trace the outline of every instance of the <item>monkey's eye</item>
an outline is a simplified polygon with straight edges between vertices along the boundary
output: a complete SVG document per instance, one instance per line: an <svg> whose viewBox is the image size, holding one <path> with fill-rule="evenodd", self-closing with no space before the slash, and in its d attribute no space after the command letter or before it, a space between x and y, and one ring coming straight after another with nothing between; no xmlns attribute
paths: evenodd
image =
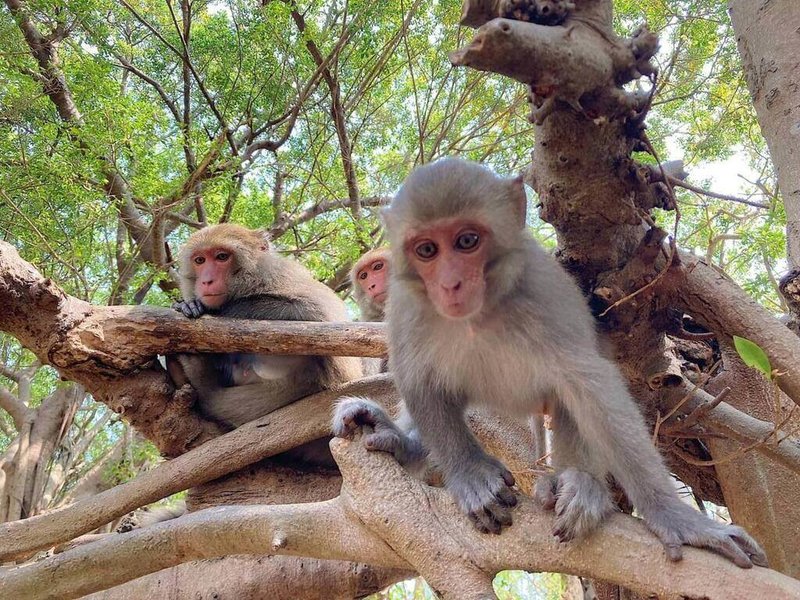
<svg viewBox="0 0 800 600"><path fill-rule="evenodd" d="M376 271L383 269L384 265L384 263L380 262L378 262L373 265L373 270Z"/></svg>
<svg viewBox="0 0 800 600"><path fill-rule="evenodd" d="M468 231L460 234L457 238L454 245L455 249L463 251L471 251L476 249L480 242L480 235L476 232L472 231Z"/></svg>
<svg viewBox="0 0 800 600"><path fill-rule="evenodd" d="M416 255L420 258L424 260L429 260L433 258L437 253L438 249L435 243L431 241L424 241L415 246L414 251Z"/></svg>
<svg viewBox="0 0 800 600"><path fill-rule="evenodd" d="M218 252L215 256L215 260L222 262L224 262L228 260L230 256L230 253L226 252Z"/></svg>
<svg viewBox="0 0 800 600"><path fill-rule="evenodd" d="M202 256L198 256L193 259L193 260L195 264L200 265L204 263L205 261L205 257Z"/></svg>
<svg viewBox="0 0 800 600"><path fill-rule="evenodd" d="M366 271L361 271L360 273L359 271L358 278L361 280L366 280L368 275Z"/></svg>

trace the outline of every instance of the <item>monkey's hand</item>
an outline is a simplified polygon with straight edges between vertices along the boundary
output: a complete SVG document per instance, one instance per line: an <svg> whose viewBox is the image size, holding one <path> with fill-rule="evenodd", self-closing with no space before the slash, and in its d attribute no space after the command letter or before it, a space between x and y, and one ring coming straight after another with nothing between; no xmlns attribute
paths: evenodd
<svg viewBox="0 0 800 600"><path fill-rule="evenodd" d="M615 511L610 493L606 485L588 473L574 468L569 468L559 474L547 475L537 478L534 495L546 510L555 510L556 518L553 534L561 543L587 535L593 530L610 514Z"/></svg>
<svg viewBox="0 0 800 600"><path fill-rule="evenodd" d="M768 567L766 555L758 543L741 527L717 522L712 520L678 499L673 502L666 502L657 508L649 510L643 517L645 524L663 543L669 560L678 561L682 559L682 545L688 545L700 548L706 548L724 556L741 568L750 568L754 565Z"/></svg>
<svg viewBox="0 0 800 600"><path fill-rule="evenodd" d="M501 462L483 452L468 461L464 460L459 469L445 474L445 485L459 506L467 515L477 529L483 533L499 534L504 526L512 525L511 508L516 505L517 499L511 487L515 482L513 475Z"/></svg>
<svg viewBox="0 0 800 600"><path fill-rule="evenodd" d="M206 308L199 299L194 299L187 301L183 300L173 303L172 308L177 311L180 312L185 316L189 318L198 318L207 312Z"/></svg>
<svg viewBox="0 0 800 600"><path fill-rule="evenodd" d="M365 398L355 397L346 397L339 401L335 408L332 426L334 436L351 439L358 430L365 426L371 427L373 431L365 435L363 441L365 446L368 450L390 452L402 466L416 459L420 453L416 443L401 430L381 407L372 401Z"/></svg>

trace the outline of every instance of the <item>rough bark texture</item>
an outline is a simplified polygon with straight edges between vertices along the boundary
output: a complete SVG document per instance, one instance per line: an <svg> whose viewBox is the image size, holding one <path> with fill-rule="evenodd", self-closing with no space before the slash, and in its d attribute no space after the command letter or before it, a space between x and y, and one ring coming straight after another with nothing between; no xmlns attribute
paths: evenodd
<svg viewBox="0 0 800 600"><path fill-rule="evenodd" d="M761 130L767 142L772 160L778 174L778 183L784 204L787 218L787 250L791 269L800 268L800 84L800 5L794 0L729 0L728 6L748 86L756 111Z"/></svg>
<svg viewBox="0 0 800 600"><path fill-rule="evenodd" d="M771 567L796 578L800 578L800 507L797 500L800 496L800 475L756 452L750 452L734 461L722 462L715 466L733 519L762 541ZM726 370L709 383L708 392L718 393L731 383L735 383L726 399L731 405L755 417L768 421L775 415L769 405L774 401L782 402L780 396L760 373L745 366L729 347L724 354ZM721 459L737 451L739 444L728 439L712 439L707 441L712 457ZM790 427L795 430L800 421L795 420Z"/></svg>
<svg viewBox="0 0 800 600"><path fill-rule="evenodd" d="M578 544L558 544L550 533L555 518L524 496L515 511L515 525L498 536L481 535L464 517L444 490L431 488L412 478L389 455L367 451L358 437L352 442L335 439L331 446L345 482L341 497L327 502L281 506L222 507L206 510L124 535L123 544L110 537L4 573L0 579L0 597L29 599L77 597L181 563L232 554L282 554L358 562L362 556L369 556L371 565L418 571L447 600L482 600L493 597L491 582L495 572L508 568L582 574L606 580L645 594L713 600L737 598L767 597L773 600L795 600L800 594L800 582L765 568L740 569L721 557L689 547L681 563L668 563L660 543L634 518L616 514L595 534Z"/></svg>
<svg viewBox="0 0 800 600"><path fill-rule="evenodd" d="M143 577L105 591L85 596L85 600L141 600L145 598L156 598L160 600L196 600L207 599L264 600L350 600L372 594L397 581L414 577L413 573L407 570L376 567L366 564L267 555L259 556L235 555L188 563Z"/></svg>

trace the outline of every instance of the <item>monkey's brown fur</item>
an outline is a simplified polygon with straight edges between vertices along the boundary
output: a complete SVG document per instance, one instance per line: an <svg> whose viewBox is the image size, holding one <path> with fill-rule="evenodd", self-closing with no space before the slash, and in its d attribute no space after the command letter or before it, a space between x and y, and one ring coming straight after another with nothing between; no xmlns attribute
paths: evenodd
<svg viewBox="0 0 800 600"><path fill-rule="evenodd" d="M379 259L383 260L385 264L390 266L390 252L388 248L384 247L380 247L368 251L357 260L350 272L350 278L354 299L358 305L361 313L361 320L366 321L383 321L385 314L385 306L374 302L360 286L358 280L358 272L365 267Z"/></svg>
<svg viewBox="0 0 800 600"><path fill-rule="evenodd" d="M307 269L292 259L281 257L272 249L262 233L235 224L224 224L206 228L195 233L187 240L180 252L181 288L184 302L176 304L176 308L188 316L195 317L205 313L226 317L252 319L318 321L349 321L344 302L328 287L314 279ZM362 371L360 359L347 357L248 355L249 354L187 354L175 356L188 380L198 393L199 408L206 416L231 428L236 427L313 393L361 377ZM196 298L196 277L192 262L192 253L209 248L223 248L232 255L227 300L218 310L208 310Z"/></svg>

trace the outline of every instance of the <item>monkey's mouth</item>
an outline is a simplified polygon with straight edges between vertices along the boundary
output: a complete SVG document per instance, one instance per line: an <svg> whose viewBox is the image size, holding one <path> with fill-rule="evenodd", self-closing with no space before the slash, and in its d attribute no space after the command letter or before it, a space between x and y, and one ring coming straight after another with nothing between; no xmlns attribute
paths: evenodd
<svg viewBox="0 0 800 600"><path fill-rule="evenodd" d="M227 294L221 293L216 294L205 294L201 296L201 301L207 306L211 308L217 308L224 304L227 298Z"/></svg>
<svg viewBox="0 0 800 600"><path fill-rule="evenodd" d="M383 291L373 296L373 300L381 304L383 304L385 301L388 295L386 291Z"/></svg>

